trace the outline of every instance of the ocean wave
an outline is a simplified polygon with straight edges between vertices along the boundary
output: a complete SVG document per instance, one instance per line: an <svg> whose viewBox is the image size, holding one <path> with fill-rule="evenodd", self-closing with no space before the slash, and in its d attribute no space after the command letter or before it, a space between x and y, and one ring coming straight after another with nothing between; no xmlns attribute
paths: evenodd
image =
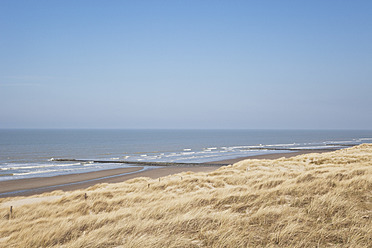
<svg viewBox="0 0 372 248"><path fill-rule="evenodd" d="M276 144L266 145L264 146L271 147L281 147L294 146L297 144L295 143L291 143L289 144Z"/></svg>
<svg viewBox="0 0 372 248"><path fill-rule="evenodd" d="M17 173L13 173L14 176L21 176L25 175L38 174L44 174L54 172L59 171L61 170L45 170L43 171L33 171L25 172Z"/></svg>
<svg viewBox="0 0 372 248"><path fill-rule="evenodd" d="M322 143L325 144L337 144L340 143L338 144L351 143L355 141L352 140L349 140L345 141L326 141Z"/></svg>
<svg viewBox="0 0 372 248"><path fill-rule="evenodd" d="M34 165L20 164L20 166L19 166L16 164L11 164L12 167L4 167L0 169L2 170L12 170L29 169L45 168L54 167L66 167L80 165L80 163L72 163L70 164L52 164Z"/></svg>
<svg viewBox="0 0 372 248"><path fill-rule="evenodd" d="M304 150L321 149L325 149L334 148L337 146L304 146L300 147L302 146L298 147L292 148L289 150L293 149Z"/></svg>
<svg viewBox="0 0 372 248"><path fill-rule="evenodd" d="M184 155L188 155L196 153L194 152L182 152L181 154Z"/></svg>
<svg viewBox="0 0 372 248"><path fill-rule="evenodd" d="M254 146L233 146L226 148L230 150L242 149L253 148L262 147L262 145L256 145Z"/></svg>

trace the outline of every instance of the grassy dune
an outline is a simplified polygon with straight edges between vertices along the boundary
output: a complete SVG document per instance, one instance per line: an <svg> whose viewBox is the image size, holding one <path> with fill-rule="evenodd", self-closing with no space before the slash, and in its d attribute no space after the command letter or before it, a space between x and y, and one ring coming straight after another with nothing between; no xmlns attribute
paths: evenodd
<svg viewBox="0 0 372 248"><path fill-rule="evenodd" d="M0 247L372 247L372 145L363 144L359 146L323 154L308 154L286 159L268 160L246 160L230 166L223 167L211 173L183 173L158 179L138 178L122 183L97 185L83 191L75 191L70 193L56 192L42 195L63 195L58 199L15 207L11 219L9 215L9 207L4 207L5 202L13 199L2 199L0 207ZM84 199L84 192L89 198Z"/></svg>

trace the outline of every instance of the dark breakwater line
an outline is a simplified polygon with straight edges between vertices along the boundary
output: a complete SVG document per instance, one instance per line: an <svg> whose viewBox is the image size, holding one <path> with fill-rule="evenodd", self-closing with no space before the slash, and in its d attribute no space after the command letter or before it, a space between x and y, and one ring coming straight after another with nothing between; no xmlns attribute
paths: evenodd
<svg viewBox="0 0 372 248"><path fill-rule="evenodd" d="M92 163L108 163L129 164L133 165L156 166L217 166L215 165L225 166L230 165L225 163L218 163L214 162L213 164L207 163L203 163L181 162L153 162L137 161L115 160L97 160L83 159L61 158L52 158L51 161L64 162L69 162ZM309 152L310 151L315 153L321 151L335 151L343 148L340 147L338 148L317 148L313 149L293 148L283 148L261 147L256 147L254 148L246 148L241 150L254 150L277 151L283 151L296 152L305 151ZM356 145L354 144L342 145L342 147L351 147ZM341 146L338 143L333 146Z"/></svg>

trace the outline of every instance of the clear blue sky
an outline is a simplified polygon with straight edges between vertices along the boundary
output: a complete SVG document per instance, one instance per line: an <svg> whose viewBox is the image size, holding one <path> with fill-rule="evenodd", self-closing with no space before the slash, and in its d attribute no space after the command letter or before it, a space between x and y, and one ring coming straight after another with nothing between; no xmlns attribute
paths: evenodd
<svg viewBox="0 0 372 248"><path fill-rule="evenodd" d="M0 0L0 128L229 128L316 129L372 129L372 1L206 1L175 0L163 1L62 1Z"/></svg>

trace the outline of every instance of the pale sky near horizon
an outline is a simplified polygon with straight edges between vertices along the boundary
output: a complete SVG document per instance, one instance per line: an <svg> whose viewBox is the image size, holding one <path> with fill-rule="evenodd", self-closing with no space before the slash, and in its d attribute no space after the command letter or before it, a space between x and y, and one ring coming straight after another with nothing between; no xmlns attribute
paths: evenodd
<svg viewBox="0 0 372 248"><path fill-rule="evenodd" d="M0 128L204 128L335 129L372 129L372 1L146 1L52 1L0 0Z"/></svg>

